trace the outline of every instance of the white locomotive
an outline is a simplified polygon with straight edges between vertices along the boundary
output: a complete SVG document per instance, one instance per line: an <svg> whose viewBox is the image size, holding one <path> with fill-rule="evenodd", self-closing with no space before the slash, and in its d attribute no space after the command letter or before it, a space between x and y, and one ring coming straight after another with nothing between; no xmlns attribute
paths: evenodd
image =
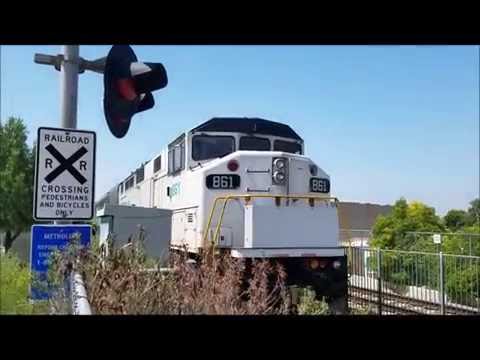
<svg viewBox="0 0 480 360"><path fill-rule="evenodd" d="M172 228L170 245L172 249L187 248L193 257L212 242L220 249L236 258L269 258L280 262L285 266L289 283L301 286L311 285L318 295L326 298L333 308L342 311L346 308L347 276L345 253L339 242L339 228L336 199L330 197L330 177L310 159L304 155L304 143L300 136L287 125L258 118L214 118L183 134L173 141L155 158L144 164L118 185L119 204L172 209Z"/></svg>

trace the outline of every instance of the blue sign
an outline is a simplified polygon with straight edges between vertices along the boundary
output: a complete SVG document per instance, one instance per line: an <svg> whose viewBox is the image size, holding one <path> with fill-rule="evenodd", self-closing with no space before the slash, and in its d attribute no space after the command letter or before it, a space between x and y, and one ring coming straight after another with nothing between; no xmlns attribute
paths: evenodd
<svg viewBox="0 0 480 360"><path fill-rule="evenodd" d="M85 246L89 246L91 239L91 225L32 225L31 252L31 269L34 276L35 285L32 284L31 291L31 297L35 300L43 300L48 299L48 294L43 288L46 284L48 267L51 255L56 251L61 251L70 244L72 239L76 236L80 235L80 245Z"/></svg>

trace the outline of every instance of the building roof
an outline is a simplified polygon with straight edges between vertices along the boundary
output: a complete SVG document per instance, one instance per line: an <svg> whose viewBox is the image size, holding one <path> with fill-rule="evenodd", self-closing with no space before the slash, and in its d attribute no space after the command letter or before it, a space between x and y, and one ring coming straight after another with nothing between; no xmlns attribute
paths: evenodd
<svg viewBox="0 0 480 360"><path fill-rule="evenodd" d="M346 202L339 202L338 208L339 220L339 224L341 229L371 230L376 220L379 215L386 215L390 213L392 209L392 206L366 203Z"/></svg>
<svg viewBox="0 0 480 360"><path fill-rule="evenodd" d="M259 118L222 117L215 117L193 129L192 133L200 131L217 132L239 132L249 134L258 134L278 136L303 141L303 139L288 125L272 121Z"/></svg>

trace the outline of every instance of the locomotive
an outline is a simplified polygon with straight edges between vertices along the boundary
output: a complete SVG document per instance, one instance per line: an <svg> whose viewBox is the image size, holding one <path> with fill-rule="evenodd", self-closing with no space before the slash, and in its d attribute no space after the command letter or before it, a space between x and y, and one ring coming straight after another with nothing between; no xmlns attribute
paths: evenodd
<svg viewBox="0 0 480 360"><path fill-rule="evenodd" d="M180 135L151 160L143 164L117 186L119 205L135 206L168 209L172 211L170 248L174 251L184 249L194 258L203 252L211 242L223 253L234 258L255 259L268 259L281 263L285 268L288 285L311 286L318 297L324 298L335 313L343 313L347 308L347 264L345 250L340 245L337 206L339 201L330 195L331 189L330 176L304 153L304 141L289 125L258 118L215 117Z"/></svg>

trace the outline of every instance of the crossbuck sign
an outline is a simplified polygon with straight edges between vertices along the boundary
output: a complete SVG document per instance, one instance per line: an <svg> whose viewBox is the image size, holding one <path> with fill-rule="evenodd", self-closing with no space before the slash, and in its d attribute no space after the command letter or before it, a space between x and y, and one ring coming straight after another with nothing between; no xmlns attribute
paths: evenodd
<svg viewBox="0 0 480 360"><path fill-rule="evenodd" d="M69 129L40 127L38 131L38 138L36 160L34 206L34 219L39 220L89 220L93 218L94 212L94 193L96 138L95 132Z"/></svg>

